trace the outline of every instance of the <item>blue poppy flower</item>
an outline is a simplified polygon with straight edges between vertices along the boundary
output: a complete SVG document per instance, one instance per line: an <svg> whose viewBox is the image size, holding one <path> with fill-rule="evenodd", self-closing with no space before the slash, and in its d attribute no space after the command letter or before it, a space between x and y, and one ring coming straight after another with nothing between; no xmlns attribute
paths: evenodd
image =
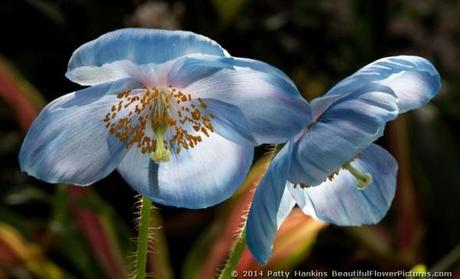
<svg viewBox="0 0 460 279"><path fill-rule="evenodd" d="M380 59L366 66L336 85L323 96L311 101L311 121L282 148L273 161L257 190L249 214L247 224L247 243L254 257L264 265L270 257L274 237L278 228L296 204L307 214L318 220L339 225L351 225L374 224L384 217L390 206L395 193L397 166L395 159L386 151L372 142L382 136L386 123L396 118L399 114L419 107L425 104L440 91L440 76L431 63L423 58L412 56L397 56Z"/></svg>
<svg viewBox="0 0 460 279"><path fill-rule="evenodd" d="M47 105L33 123L23 143L19 156L21 169L39 179L53 183L66 183L85 186L100 180L115 170L138 192L161 204L190 208L201 208L211 206L228 198L242 182L252 162L254 146L263 143L276 143L285 142L302 127L309 115L307 102L302 99L291 80L278 69L259 61L234 57L215 42L203 36L189 32L140 29L123 29L108 33L83 45L75 51L70 59L66 75L71 81L90 87L62 96Z"/></svg>

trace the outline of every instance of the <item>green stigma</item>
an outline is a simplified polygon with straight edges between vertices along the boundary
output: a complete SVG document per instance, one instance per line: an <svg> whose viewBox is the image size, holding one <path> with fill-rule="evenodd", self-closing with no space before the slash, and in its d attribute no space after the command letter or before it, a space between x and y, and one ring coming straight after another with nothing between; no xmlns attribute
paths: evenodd
<svg viewBox="0 0 460 279"><path fill-rule="evenodd" d="M154 161L156 163L166 162L170 161L171 151L165 147L164 142L164 135L165 135L168 128L168 126L164 124L160 124L155 127L154 130L156 138L156 144L154 152L150 152L150 159Z"/></svg>
<svg viewBox="0 0 460 279"><path fill-rule="evenodd" d="M368 187L372 182L372 177L373 176L368 173L364 173L359 170L355 168L351 165L351 162L347 162L343 167L344 169L348 171L353 175L357 182L356 187L361 190L362 190Z"/></svg>

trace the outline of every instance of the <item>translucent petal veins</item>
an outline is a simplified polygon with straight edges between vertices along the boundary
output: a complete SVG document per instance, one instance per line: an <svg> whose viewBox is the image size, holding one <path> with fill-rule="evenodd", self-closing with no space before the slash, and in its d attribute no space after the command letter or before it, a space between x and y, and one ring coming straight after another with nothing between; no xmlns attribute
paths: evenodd
<svg viewBox="0 0 460 279"><path fill-rule="evenodd" d="M186 149L193 148L202 141L204 137L209 137L214 130L211 121L215 115L206 111L207 105L201 98L194 99L190 94L186 94L170 86L164 89L155 87L151 88L137 89L122 92L116 97L120 100L117 105L113 105L103 120L107 129L127 147L135 146L140 149L143 154L150 153L152 159L157 162L168 161L171 152L180 153L182 148Z"/></svg>

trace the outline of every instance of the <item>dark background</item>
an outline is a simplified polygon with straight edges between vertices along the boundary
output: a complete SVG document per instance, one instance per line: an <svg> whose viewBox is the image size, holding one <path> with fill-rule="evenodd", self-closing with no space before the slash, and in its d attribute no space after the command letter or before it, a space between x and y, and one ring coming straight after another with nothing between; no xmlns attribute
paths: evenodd
<svg viewBox="0 0 460 279"><path fill-rule="evenodd" d="M458 272L460 255L460 153L458 142L460 111L460 5L458 1L415 0L383 1L332 0L320 1L231 0L189 1L152 1L28 0L28 1L0 1L0 56L26 80L36 88L47 102L79 88L64 77L68 59L76 48L106 32L129 26L190 30L216 40L234 56L248 57L265 61L281 69L291 77L307 101L321 95L334 84L368 63L385 56L408 54L426 57L435 65L442 77L441 94L424 108L408 114L389 126L383 138L378 141L398 159L400 167L397 197L389 213L382 223L366 231L330 226L323 230L299 263L289 268L326 270L335 269L343 270L366 269L393 270L399 268L410 269L417 264L424 264L428 269ZM17 156L24 134L15 112L18 108L0 100L0 224L9 224L14 232L40 249L43 260L53 263L68 277L87 278L111 277L82 233L71 212L63 206L67 202L65 186L55 186L38 181L19 172ZM189 278L181 270L188 253L196 241L217 224L221 215L232 210L229 203L217 207L203 210L186 210L158 206L169 251L170 264L176 277ZM123 257L135 250L131 238L135 236L135 194L118 174L113 174L93 186L86 206L101 214L107 213ZM41 277L13 253L9 253L15 260L11 262L0 258L0 278L30 278ZM395 262L380 254L375 242L378 238L374 234L380 235L396 258ZM257 154L262 155L268 148L259 146ZM6 254L8 247L0 245L0 253ZM214 242L210 239L206 244L212 246Z"/></svg>

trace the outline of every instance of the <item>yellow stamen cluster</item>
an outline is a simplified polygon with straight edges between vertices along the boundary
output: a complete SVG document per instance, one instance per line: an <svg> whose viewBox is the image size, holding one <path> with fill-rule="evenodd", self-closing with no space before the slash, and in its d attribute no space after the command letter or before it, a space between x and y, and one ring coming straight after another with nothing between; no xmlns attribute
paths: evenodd
<svg viewBox="0 0 460 279"><path fill-rule="evenodd" d="M192 99L191 94L186 94L170 86L165 89L151 88L147 88L136 94L132 91L126 91L116 95L119 100L118 105L113 105L103 120L107 129L119 140L128 147L135 145L143 153L160 154L160 150L156 150L161 148L162 154L169 154L165 151L179 153L182 148L187 149L195 147L198 143L202 141L202 135L209 137L214 130L210 120L215 116L211 113L206 113L207 105L202 99ZM164 155L160 161L166 161L170 158Z"/></svg>

